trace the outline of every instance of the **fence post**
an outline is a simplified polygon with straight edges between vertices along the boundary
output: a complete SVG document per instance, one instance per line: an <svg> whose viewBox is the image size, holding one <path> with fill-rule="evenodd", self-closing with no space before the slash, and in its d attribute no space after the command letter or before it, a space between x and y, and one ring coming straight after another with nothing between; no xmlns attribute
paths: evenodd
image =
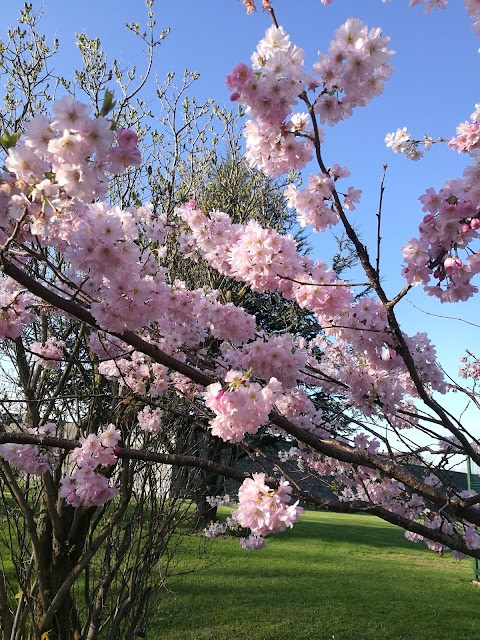
<svg viewBox="0 0 480 640"><path fill-rule="evenodd" d="M475 490L478 490L478 486L479 482L475 482L475 481L472 477L471 460L468 456L466 460L467 462L467 485L468 491L475 487ZM474 580L479 581L480 579L480 575L479 562L477 558L473 558L473 568ZM478 485L474 487L473 485Z"/></svg>

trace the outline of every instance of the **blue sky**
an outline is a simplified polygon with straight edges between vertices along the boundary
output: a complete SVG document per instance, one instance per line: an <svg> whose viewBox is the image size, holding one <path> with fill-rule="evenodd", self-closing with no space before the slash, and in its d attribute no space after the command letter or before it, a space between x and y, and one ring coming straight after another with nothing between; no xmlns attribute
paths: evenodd
<svg viewBox="0 0 480 640"><path fill-rule="evenodd" d="M383 95L365 108L356 110L354 117L326 132L325 163L348 165L352 173L351 184L363 190L362 203L353 217L365 243L375 252L375 220L382 166L388 164L383 214L382 272L387 293L392 296L402 287L400 246L414 236L422 215L418 197L428 186L440 187L444 180L460 175L465 160L446 148L434 148L421 162L413 163L393 154L384 144L385 134L405 125L419 139L426 132L434 137L454 135L456 124L468 118L478 101L480 40L476 37L460 0L451 0L446 11L434 11L427 18L421 7L408 8L408 0L393 0L386 5L379 0L334 0L332 6L323 6L319 0L275 0L277 17L294 42L306 50L307 66L313 65L319 49L326 51L334 30L350 16L361 18L369 27L380 26L391 39L391 48L397 52L392 61L395 72ZM241 0L183 0L179 2L157 0L154 6L158 31L171 26L172 33L158 50L154 68L160 79L169 71L183 72L184 67L202 74L193 92L198 99L213 97L220 103L229 103L223 79L237 61L247 61L269 24L269 17L261 12L247 18ZM145 57L139 42L123 28L127 21L146 22L146 10L141 0L84 0L80 3L66 0L33 1L34 9L43 8L42 28L47 35L59 37L62 54L55 63L59 72L69 75L80 59L75 47L75 32L85 31L88 35L100 38L109 57L118 59L122 66L134 64L142 70ZM437 346L441 362L454 374L465 347L477 352L478 330L465 323L439 319L419 312L405 300L397 309L407 332L428 331ZM475 323L480 314L479 301L453 305L442 305L429 298L418 287L409 298L428 313L454 316ZM23 3L11 0L2 7L2 25L12 25ZM329 258L332 245L319 233L313 240L315 258Z"/></svg>

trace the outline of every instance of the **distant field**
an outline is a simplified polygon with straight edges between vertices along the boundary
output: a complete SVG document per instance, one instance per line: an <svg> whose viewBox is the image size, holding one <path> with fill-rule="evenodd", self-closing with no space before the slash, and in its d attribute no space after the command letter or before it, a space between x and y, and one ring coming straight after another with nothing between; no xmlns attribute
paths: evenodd
<svg viewBox="0 0 480 640"><path fill-rule="evenodd" d="M363 515L345 515L307 512L293 530L270 538L266 548L258 552L243 551L236 540L227 538L217 540L211 548L215 564L205 571L184 575L170 581L148 640L358 640L478 640L480 636L480 588L471 584L471 561L455 562L450 557L440 558L423 546L408 543L400 530L374 517Z"/></svg>

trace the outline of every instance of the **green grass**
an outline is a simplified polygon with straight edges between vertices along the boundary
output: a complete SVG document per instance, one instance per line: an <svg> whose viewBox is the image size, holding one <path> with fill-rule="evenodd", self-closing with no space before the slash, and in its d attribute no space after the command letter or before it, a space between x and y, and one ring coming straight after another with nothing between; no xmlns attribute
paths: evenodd
<svg viewBox="0 0 480 640"><path fill-rule="evenodd" d="M455 562L450 557L440 558L422 546L408 543L399 529L368 515L346 515L307 512L293 530L270 538L266 548L259 552L245 552L232 537L217 540L212 547L213 558L218 561L205 571L181 576L170 581L148 638L152 640L376 640L476 640L480 637L480 589L472 585L471 561Z"/></svg>

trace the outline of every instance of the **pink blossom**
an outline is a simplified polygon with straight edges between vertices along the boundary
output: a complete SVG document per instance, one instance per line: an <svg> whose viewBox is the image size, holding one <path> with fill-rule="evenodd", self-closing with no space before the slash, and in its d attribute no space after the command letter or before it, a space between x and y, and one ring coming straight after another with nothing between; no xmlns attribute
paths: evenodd
<svg viewBox="0 0 480 640"><path fill-rule="evenodd" d="M219 383L210 384L203 395L205 401L205 405L215 413L215 417L211 420L209 425L213 435L217 435L225 441L240 442L247 433L253 434L257 432L260 427L269 422L269 414L272 409L275 396L281 392L281 385L275 378L271 378L268 384L263 388L257 383L248 381L241 372L231 371L224 377L228 385L223 389Z"/></svg>
<svg viewBox="0 0 480 640"><path fill-rule="evenodd" d="M142 411L137 414L137 418L140 428L145 431L152 433L156 433L160 431L161 425L161 420L163 412L160 408L153 409L150 407L146 406Z"/></svg>
<svg viewBox="0 0 480 640"><path fill-rule="evenodd" d="M239 490L239 508L233 515L241 526L250 528L254 535L262 536L283 531L288 527L292 527L304 509L298 506L298 501L289 507L291 489L289 483L282 480L277 491L269 489L265 482L265 473L253 474L252 479L246 479Z"/></svg>
<svg viewBox="0 0 480 640"><path fill-rule="evenodd" d="M265 547L267 541L261 536L253 534L249 534L251 535L247 538L241 537L239 541L241 547L246 550L259 550Z"/></svg>
<svg viewBox="0 0 480 640"><path fill-rule="evenodd" d="M30 350L35 354L35 359L46 369L53 370L59 368L64 357L61 350L65 346L65 342L52 337L43 344L34 341L30 346Z"/></svg>

